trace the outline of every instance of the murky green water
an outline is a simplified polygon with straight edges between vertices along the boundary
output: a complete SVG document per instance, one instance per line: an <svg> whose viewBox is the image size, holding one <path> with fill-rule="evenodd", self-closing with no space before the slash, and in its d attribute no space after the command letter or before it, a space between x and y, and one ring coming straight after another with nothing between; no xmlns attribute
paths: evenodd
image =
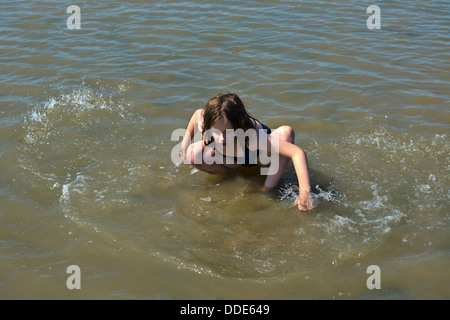
<svg viewBox="0 0 450 320"><path fill-rule="evenodd" d="M0 165L0 297L4 299L380 299L450 299L449 165L450 103L449 6L445 1L418 1L381 3L381 30L369 30L366 25L368 4L352 1L157 1L101 1L81 4L81 30L67 30L67 5L56 1L1 1L2 19L0 30ZM259 191L264 180L257 169L240 170L229 175L211 176L187 166L171 163L171 152L178 142L170 140L174 129L185 128L192 113L216 93L229 91L240 95L250 113L272 128L287 124L295 128L297 145L306 150L319 205L313 212L300 212L293 206L294 198L289 186L297 182L292 164L287 169L281 186L268 195ZM77 264L81 270L81 290L68 290L66 268ZM366 283L369 265L379 265L381 272L381 289L368 290Z"/></svg>

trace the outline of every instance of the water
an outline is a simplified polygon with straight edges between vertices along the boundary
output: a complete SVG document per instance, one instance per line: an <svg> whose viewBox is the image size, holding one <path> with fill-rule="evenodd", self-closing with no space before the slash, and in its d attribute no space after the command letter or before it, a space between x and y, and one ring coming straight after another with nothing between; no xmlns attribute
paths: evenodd
<svg viewBox="0 0 450 320"><path fill-rule="evenodd" d="M67 5L56 1L1 1L2 17L0 44L1 91L0 122L0 297L4 299L51 299L55 298L124 299L450 299L449 258L450 254L449 211L450 98L449 5L446 1L381 2L381 30L367 30L367 5L354 1L185 1L99 1L81 4L81 30L67 30ZM299 212L294 206L296 175L290 164L279 188L268 194L259 192L264 178L257 175L258 169L242 170L226 176L210 176L185 165L173 165L169 154L178 142L170 140L173 129L184 128L193 112L218 92L234 92L240 95L251 114L273 128L289 123L296 130L296 143L307 152L318 206L313 212ZM77 264L81 270L81 290L68 290L66 268ZM381 290L369 290L366 285L369 265L381 267Z"/></svg>

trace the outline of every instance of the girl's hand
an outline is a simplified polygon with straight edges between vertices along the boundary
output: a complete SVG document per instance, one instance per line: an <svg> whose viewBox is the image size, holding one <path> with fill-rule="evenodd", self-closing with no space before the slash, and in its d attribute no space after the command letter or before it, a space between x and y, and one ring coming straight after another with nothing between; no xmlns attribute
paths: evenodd
<svg viewBox="0 0 450 320"><path fill-rule="evenodd" d="M300 191L299 197L296 199L295 204L300 211L307 211L311 210L315 208L314 202L312 197L312 193L308 191Z"/></svg>

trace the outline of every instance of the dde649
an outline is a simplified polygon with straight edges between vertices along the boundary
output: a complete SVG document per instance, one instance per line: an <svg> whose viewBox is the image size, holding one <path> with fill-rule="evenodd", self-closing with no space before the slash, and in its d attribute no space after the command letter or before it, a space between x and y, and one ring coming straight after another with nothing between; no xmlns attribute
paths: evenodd
<svg viewBox="0 0 450 320"><path fill-rule="evenodd" d="M268 314L270 309L268 305L241 305L235 304L233 305L225 305L224 313L227 314L232 314L236 315L238 314L249 315L260 314L260 315L264 314Z"/></svg>

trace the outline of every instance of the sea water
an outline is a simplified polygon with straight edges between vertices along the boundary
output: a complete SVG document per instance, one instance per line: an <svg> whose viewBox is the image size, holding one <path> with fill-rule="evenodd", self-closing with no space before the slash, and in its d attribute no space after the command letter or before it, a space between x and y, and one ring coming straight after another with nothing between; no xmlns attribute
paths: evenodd
<svg viewBox="0 0 450 320"><path fill-rule="evenodd" d="M80 4L80 29L68 29L68 5L55 1L1 1L2 19L0 38L0 166L0 297L4 299L51 299L55 298L124 299L446 299L450 298L449 261L449 167L450 104L449 6L441 1L380 2L381 29L367 29L368 4L354 1L136 1L102 1ZM294 207L296 174L290 163L278 188L270 193L260 192L265 178L254 168L243 168L227 175L209 175L185 164L173 164L170 155L177 142L171 141L172 131L186 127L191 114L219 92L238 93L250 113L272 129L289 124L296 132L296 144L307 152L317 209L302 213ZM370 289L366 284L368 266L378 265L381 275L381 289ZM69 289L67 269L71 265L79 266L81 289Z"/></svg>

